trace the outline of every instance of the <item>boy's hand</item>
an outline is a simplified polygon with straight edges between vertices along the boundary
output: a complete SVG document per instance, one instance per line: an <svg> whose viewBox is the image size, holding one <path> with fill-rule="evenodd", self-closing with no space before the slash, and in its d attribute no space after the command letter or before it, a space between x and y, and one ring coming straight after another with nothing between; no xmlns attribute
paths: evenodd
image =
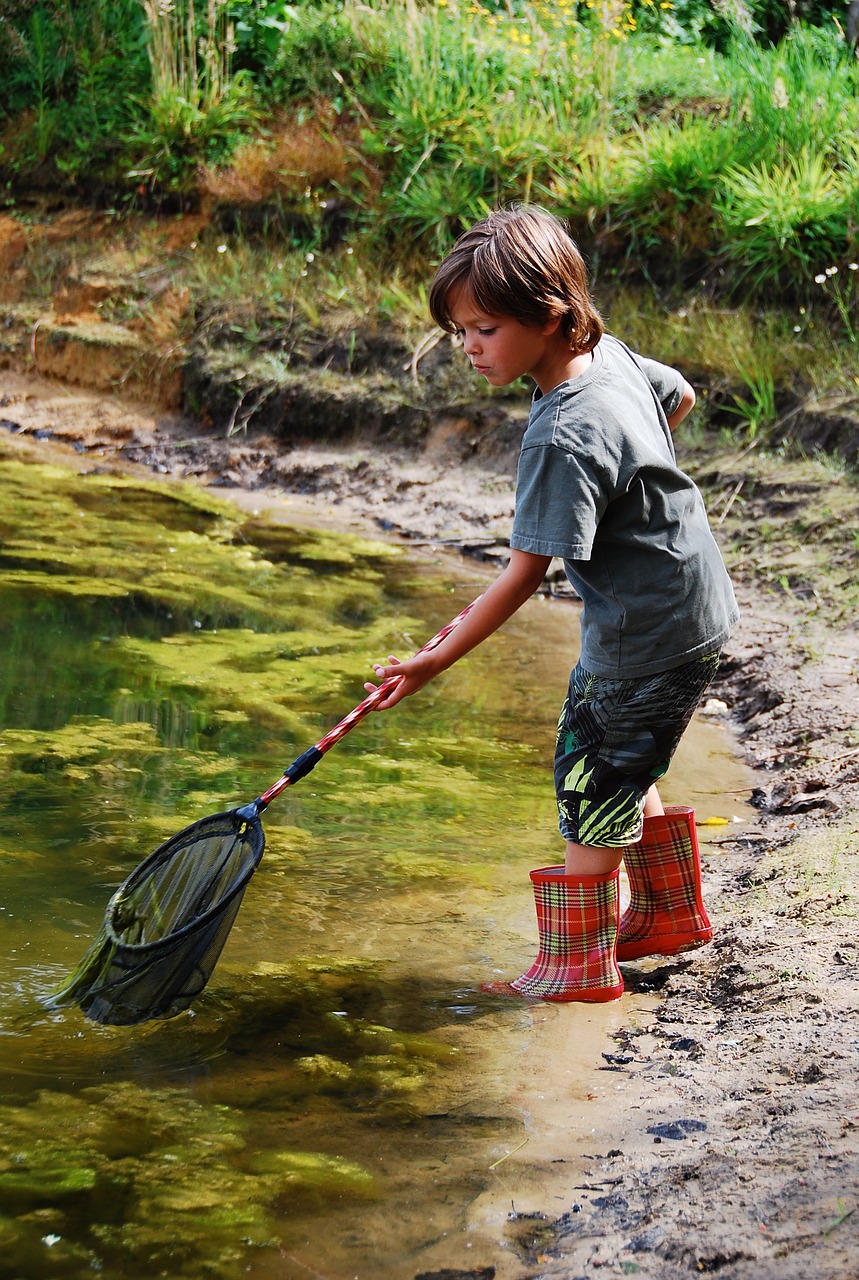
<svg viewBox="0 0 859 1280"><path fill-rule="evenodd" d="M401 662L389 655L388 664L372 664L379 686L369 682L363 687L372 694L388 680L396 681L380 700L376 709L384 710L394 706L405 697L414 693L481 643L504 623L539 587L551 562L551 558L513 549L509 563L494 582L473 604L454 628L447 628L443 639L420 651L407 661Z"/></svg>
<svg viewBox="0 0 859 1280"><path fill-rule="evenodd" d="M392 682L391 689L377 705L377 710L385 710L394 706L407 696L416 692L431 680L438 671L429 654L419 654L404 662L389 654L388 665L373 664L373 669L379 684L365 683L364 687L367 692L371 693L388 681Z"/></svg>

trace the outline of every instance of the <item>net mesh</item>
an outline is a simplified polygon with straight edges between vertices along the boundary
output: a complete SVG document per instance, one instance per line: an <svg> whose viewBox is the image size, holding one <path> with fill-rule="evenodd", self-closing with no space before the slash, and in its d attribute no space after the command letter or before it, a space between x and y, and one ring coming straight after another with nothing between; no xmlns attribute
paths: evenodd
<svg viewBox="0 0 859 1280"><path fill-rule="evenodd" d="M264 836L259 820L235 810L206 817L168 840L136 868L111 898L99 933L69 980L47 1000L55 1008L78 1004L93 1021L126 1026L157 1017L171 1017L189 1007L207 984L237 914L247 884L263 856Z"/></svg>

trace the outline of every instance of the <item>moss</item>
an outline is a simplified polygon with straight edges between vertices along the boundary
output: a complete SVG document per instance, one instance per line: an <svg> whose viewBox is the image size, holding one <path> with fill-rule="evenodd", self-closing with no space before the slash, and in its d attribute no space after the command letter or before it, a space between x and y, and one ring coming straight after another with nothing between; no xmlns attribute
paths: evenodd
<svg viewBox="0 0 859 1280"><path fill-rule="evenodd" d="M360 701L364 696L362 683L370 667L365 652L355 653L357 638L354 631L344 627L329 626L324 633L307 631L258 633L250 630L232 630L168 637L161 642L130 639L120 642L130 661L147 666L162 692L192 691L198 699L205 699L216 713L224 707L299 735L305 731L301 712L313 712L333 701L335 696ZM385 627L382 623L360 636L361 648L371 642L378 651L383 647Z"/></svg>
<svg viewBox="0 0 859 1280"><path fill-rule="evenodd" d="M456 1050L444 1042L413 1033L407 1033L377 1024L367 1024L358 1028L358 1044L364 1048L372 1048L377 1055L395 1053L426 1061L441 1062L456 1056Z"/></svg>
<svg viewBox="0 0 859 1280"><path fill-rule="evenodd" d="M181 1020L124 1031L85 1023L78 1010L36 1015L20 994L23 972L31 995L54 987L80 957L102 916L107 894L143 857L184 825L257 795L262 780L311 744L361 697L371 658L425 635L428 627L401 604L414 590L432 613L450 602L426 576L405 586L393 555L370 542L263 525L196 491L0 463L11 499L0 514L0 632L5 658L0 679L0 808L6 820L1 860L15 866L3 904L17 922L27 910L27 944L10 957L3 1039L14 1055L6 1070L17 1086L21 1058L56 1086L34 1094L25 1080L18 1105L0 1106L0 1170L15 1210L8 1252L16 1275L88 1274L240 1277L250 1247L275 1245L286 1213L345 1207L375 1193L373 1179L358 1159L314 1150L319 1129L360 1147L376 1118L419 1114L421 1094L452 1060L451 1049L430 1031L446 1014L445 982L393 989L384 925L441 884L482 885L499 811L508 825L525 819L535 795L530 776L516 776L512 747L498 741L466 691L416 701L407 719L372 716L266 819L267 850L216 975L205 994Z"/></svg>
<svg viewBox="0 0 859 1280"><path fill-rule="evenodd" d="M236 534L259 548L272 562L311 567L316 572L333 570L341 573L358 565L378 575L380 566L403 559L405 552L391 544L364 538L359 539L339 532L303 528L298 529L288 525L273 525L258 519L246 520Z"/></svg>
<svg viewBox="0 0 859 1280"><path fill-rule="evenodd" d="M190 615L206 625L248 624L297 626L324 611L332 616L342 604L342 584L328 584L318 574L319 562L335 563L340 573L349 573L353 590L358 582L369 608L381 582L378 547L355 537L308 535L304 552L298 553L293 531L293 556L283 556L296 571L287 580L262 549L246 540L241 512L188 486L163 486L126 477L94 476L83 478L56 468L8 460L0 463L0 480L4 487L4 511L0 521L0 586L44 592L49 595L124 597L160 607L166 614ZM288 538L272 536L272 542L282 549Z"/></svg>
<svg viewBox="0 0 859 1280"><path fill-rule="evenodd" d="M248 1161L248 1167L255 1173L277 1182L281 1193L289 1195L302 1194L323 1195L327 1197L344 1195L350 1198L367 1198L376 1194L375 1181L371 1173L359 1164L343 1157L310 1152L299 1152L264 1150L253 1155Z"/></svg>
<svg viewBox="0 0 859 1280"><path fill-rule="evenodd" d="M97 1171L76 1163L76 1159L85 1158L83 1154L57 1146L48 1146L15 1153L14 1163L0 1170L0 1198L7 1208L14 1206L29 1207L42 1204L58 1205L70 1200L77 1201L100 1186Z"/></svg>
<svg viewBox="0 0 859 1280"><path fill-rule="evenodd" d="M295 1064L297 1069L312 1079L323 1084L350 1082L353 1075L352 1068L345 1063L336 1060L327 1055L320 1054L297 1059Z"/></svg>
<svg viewBox="0 0 859 1280"><path fill-rule="evenodd" d="M269 1207L285 1197L311 1197L317 1201L364 1198L374 1192L372 1176L354 1161L311 1151L247 1151L240 1114L228 1107L200 1105L178 1090L149 1090L127 1081L85 1089L79 1097L45 1090L28 1107L0 1107L0 1194L7 1209L19 1214L54 1212L51 1221L64 1223L62 1235L76 1236L72 1221L59 1217L67 1208L96 1243L97 1269L126 1273L121 1259L137 1259L153 1266L159 1261L173 1273L178 1258L191 1274L232 1274L249 1242L272 1243L275 1238ZM44 1244L17 1218L0 1219L0 1240L20 1254L21 1274L43 1274L33 1255ZM93 1256L78 1249L72 1253L77 1262Z"/></svg>

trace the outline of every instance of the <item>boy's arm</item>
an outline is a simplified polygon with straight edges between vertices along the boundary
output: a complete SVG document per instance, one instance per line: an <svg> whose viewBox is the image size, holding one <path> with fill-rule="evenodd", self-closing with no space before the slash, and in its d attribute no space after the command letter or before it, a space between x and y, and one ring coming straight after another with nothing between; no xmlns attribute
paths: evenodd
<svg viewBox="0 0 859 1280"><path fill-rule="evenodd" d="M680 402L676 409L666 418L672 432L683 420L694 406L696 399L696 395L694 390L690 384L684 380L683 389Z"/></svg>
<svg viewBox="0 0 859 1280"><path fill-rule="evenodd" d="M466 617L446 639L429 653L416 655L403 663L389 656L388 665L374 664L375 678L380 682L395 676L401 677L398 683L380 703L378 709L383 710L394 706L405 697L416 692L432 679L480 644L514 614L534 593L543 581L552 557L536 555L513 549L509 564L475 604ZM364 688L371 693L377 686L368 682Z"/></svg>

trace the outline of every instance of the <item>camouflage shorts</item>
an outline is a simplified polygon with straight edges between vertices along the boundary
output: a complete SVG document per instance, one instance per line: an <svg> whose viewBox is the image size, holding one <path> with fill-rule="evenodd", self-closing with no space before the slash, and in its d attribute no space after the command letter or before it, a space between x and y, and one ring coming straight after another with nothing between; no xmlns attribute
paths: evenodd
<svg viewBox="0 0 859 1280"><path fill-rule="evenodd" d="M619 848L640 839L644 797L649 788L666 773L671 759L703 693L716 673L720 654L716 650L683 665L655 675L634 679L611 679L592 674L577 664L571 675L568 695L558 724L554 770L560 832L566 840L595 847Z"/></svg>

